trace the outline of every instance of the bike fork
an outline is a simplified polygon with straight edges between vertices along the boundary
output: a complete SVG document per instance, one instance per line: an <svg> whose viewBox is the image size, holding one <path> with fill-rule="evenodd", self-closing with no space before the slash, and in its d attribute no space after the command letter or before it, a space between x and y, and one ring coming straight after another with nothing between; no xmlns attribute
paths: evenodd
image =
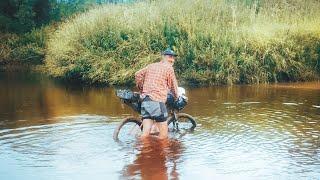
<svg viewBox="0 0 320 180"><path fill-rule="evenodd" d="M174 117L173 126L177 129L175 130L179 131L179 123L178 122L176 113L174 111Z"/></svg>

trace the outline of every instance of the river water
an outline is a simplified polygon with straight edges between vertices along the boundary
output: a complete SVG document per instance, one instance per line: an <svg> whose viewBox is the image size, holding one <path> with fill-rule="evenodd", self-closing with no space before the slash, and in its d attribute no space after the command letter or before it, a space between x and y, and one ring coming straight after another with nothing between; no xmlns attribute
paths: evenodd
<svg viewBox="0 0 320 180"><path fill-rule="evenodd" d="M195 117L198 125L194 132L180 136L179 133L171 134L168 141L149 140L145 143L138 140L122 142L115 142L112 138L113 131L120 121L131 114L136 115L131 109L122 104L115 95L113 88L103 88L83 87L65 84L34 74L2 72L0 76L0 179L144 179L288 179L320 179L320 83L316 82L269 85L247 85L227 87L193 88L187 88L189 103L183 111Z"/></svg>

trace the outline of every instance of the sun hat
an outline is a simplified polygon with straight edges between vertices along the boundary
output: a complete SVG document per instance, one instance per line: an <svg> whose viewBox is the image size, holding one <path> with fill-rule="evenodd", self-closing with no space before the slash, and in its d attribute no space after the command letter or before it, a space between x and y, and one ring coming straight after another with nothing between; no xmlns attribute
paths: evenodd
<svg viewBox="0 0 320 180"><path fill-rule="evenodd" d="M168 55L175 56L176 58L177 55L174 51L169 48L166 49L166 50L162 52L162 55Z"/></svg>

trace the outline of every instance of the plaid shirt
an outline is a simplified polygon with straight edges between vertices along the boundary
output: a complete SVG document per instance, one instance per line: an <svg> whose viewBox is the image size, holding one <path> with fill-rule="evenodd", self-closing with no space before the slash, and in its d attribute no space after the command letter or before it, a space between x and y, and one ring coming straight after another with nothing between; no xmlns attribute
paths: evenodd
<svg viewBox="0 0 320 180"><path fill-rule="evenodd" d="M143 96L149 95L152 100L165 103L167 99L167 95L170 89L176 99L178 97L177 90L178 86L173 67L170 63L163 61L151 64L135 73L135 76L136 84L138 88L142 93L142 97Z"/></svg>

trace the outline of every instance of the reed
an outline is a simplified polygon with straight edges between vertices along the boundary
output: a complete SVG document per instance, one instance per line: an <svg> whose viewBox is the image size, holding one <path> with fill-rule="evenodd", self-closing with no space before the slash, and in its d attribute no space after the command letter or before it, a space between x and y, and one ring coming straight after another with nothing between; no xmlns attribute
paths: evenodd
<svg viewBox="0 0 320 180"><path fill-rule="evenodd" d="M146 1L129 4L111 4L97 7L66 21L50 36L45 59L46 67L49 73L54 76L68 79L79 80L91 83L101 83L113 85L133 84L133 77L135 72L149 63L159 60L161 51L168 47L172 47L179 55L175 65L175 69L181 83L207 85L245 83L263 83L285 81L303 81L319 78L320 70L320 3L316 0L308 0L304 1L296 0L275 0L263 1L245 0L241 1L229 0L164 0L160 1Z"/></svg>

